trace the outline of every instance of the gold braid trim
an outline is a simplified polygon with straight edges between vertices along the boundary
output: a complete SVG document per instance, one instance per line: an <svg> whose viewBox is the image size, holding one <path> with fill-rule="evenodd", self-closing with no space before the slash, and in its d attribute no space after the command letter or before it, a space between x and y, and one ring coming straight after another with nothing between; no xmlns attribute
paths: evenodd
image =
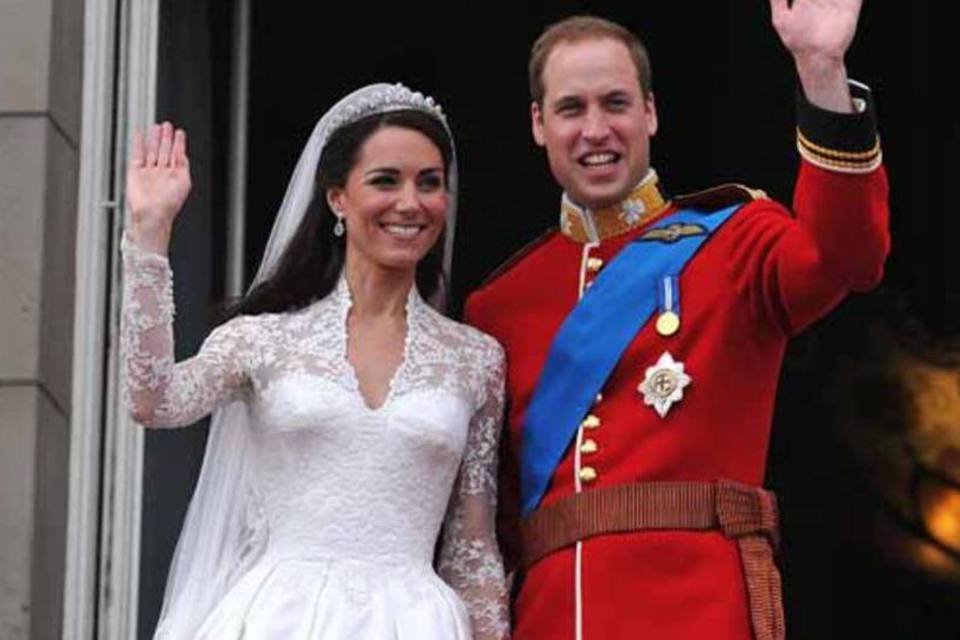
<svg viewBox="0 0 960 640"><path fill-rule="evenodd" d="M870 150L861 152L856 152L836 150L821 146L813 142L803 134L798 127L797 132L798 141L806 147L812 152L842 160L861 160L865 161L872 160L874 156L880 152L880 142L878 137L874 145Z"/></svg>
<svg viewBox="0 0 960 640"><path fill-rule="evenodd" d="M826 170L851 174L865 174L873 171L882 164L882 151L878 137L873 148L862 152L855 152L835 150L818 145L810 140L798 129L797 134L797 148L801 156L808 162Z"/></svg>

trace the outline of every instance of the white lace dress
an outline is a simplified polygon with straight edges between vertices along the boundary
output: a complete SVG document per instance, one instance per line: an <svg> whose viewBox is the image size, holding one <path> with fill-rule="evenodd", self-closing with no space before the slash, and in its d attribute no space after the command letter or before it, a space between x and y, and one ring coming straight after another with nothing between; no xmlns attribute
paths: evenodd
<svg viewBox="0 0 960 640"><path fill-rule="evenodd" d="M174 364L172 280L167 258L142 251L125 238L122 339L126 400L145 425L170 427L190 424L229 400L242 400L253 419L251 471L261 513L256 556L198 628L194 638L265 640L351 639L458 640L508 637L507 611L502 564L493 536L497 448L503 402L503 351L492 338L444 317L425 304L414 289L408 297L405 353L382 407L367 407L346 354L350 294L343 278L331 294L299 312L238 317L215 329L194 358ZM443 534L437 576L431 563L441 528Z"/></svg>

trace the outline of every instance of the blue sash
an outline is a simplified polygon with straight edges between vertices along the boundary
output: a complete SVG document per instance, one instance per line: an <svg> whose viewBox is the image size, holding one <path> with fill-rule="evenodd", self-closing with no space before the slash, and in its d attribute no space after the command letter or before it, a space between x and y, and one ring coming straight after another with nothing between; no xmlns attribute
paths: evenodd
<svg viewBox="0 0 960 640"><path fill-rule="evenodd" d="M576 434L580 424L625 350L658 307L657 285L665 275L678 275L702 245L741 205L736 205L708 214L691 210L681 210L663 219L627 246L603 270L561 326L551 345L547 360L528 408L522 433L521 470L522 513L526 516L538 506L556 468Z"/></svg>

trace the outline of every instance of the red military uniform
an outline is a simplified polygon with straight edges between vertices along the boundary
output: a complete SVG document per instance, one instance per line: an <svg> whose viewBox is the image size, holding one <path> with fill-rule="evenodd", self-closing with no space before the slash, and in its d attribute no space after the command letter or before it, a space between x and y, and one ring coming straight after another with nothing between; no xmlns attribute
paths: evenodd
<svg viewBox="0 0 960 640"><path fill-rule="evenodd" d="M623 483L670 480L712 481L727 479L755 486L763 482L776 387L787 340L834 307L848 292L868 289L878 283L889 247L887 185L871 115L831 115L802 103L798 143L802 156L791 215L782 205L739 188L747 203L711 237L684 269L681 279L681 329L671 336L661 335L650 320L627 348L553 476L541 504L546 506L572 494ZM646 530L596 536L554 552L530 566L515 603L514 639L614 640L640 637L701 640L750 639L752 630L738 545L717 531ZM597 273L629 242L676 209L676 203L656 207L655 175L617 209L591 213L565 207L560 230L549 234L471 295L466 306L467 321L497 338L506 349L508 364L508 466L520 459L525 411L537 384L555 333ZM645 403L637 387L665 351L683 363L692 382L663 419ZM729 203L731 190L715 190L690 202L706 207L717 197Z"/></svg>

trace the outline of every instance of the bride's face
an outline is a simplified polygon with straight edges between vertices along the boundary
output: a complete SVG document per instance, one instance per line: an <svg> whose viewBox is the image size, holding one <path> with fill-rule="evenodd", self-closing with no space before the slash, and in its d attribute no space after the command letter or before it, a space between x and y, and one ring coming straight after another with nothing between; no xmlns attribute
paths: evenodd
<svg viewBox="0 0 960 640"><path fill-rule="evenodd" d="M440 151L428 137L416 130L395 126L385 126L372 134L360 147L355 164L348 174L345 186L328 190L328 200L333 209L342 213L346 224L347 251L378 266L393 269L413 269L433 246L443 230L448 200L443 160Z"/></svg>

